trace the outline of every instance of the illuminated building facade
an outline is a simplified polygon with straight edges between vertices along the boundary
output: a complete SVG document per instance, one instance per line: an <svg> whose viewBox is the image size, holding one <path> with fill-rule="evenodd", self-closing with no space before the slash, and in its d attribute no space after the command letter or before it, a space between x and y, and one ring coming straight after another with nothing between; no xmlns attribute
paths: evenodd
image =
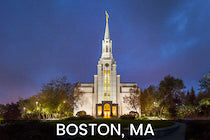
<svg viewBox="0 0 210 140"><path fill-rule="evenodd" d="M108 15L106 12L106 25L105 29L104 40L102 40L102 54L97 66L97 75L94 75L94 83L78 83L77 87L75 89L75 96L79 94L79 99L74 109L74 115L75 115L80 111L84 111L88 114L86 115L91 115L97 118L112 118L119 117L120 115L127 114L131 111L136 111L140 113L140 109L138 109L138 111L131 108L130 105L123 102L123 97L128 96L129 96L130 92L134 90L141 90L137 87L137 83L120 83L120 75L117 74L117 66L112 54L112 41L110 38L108 20Z"/></svg>

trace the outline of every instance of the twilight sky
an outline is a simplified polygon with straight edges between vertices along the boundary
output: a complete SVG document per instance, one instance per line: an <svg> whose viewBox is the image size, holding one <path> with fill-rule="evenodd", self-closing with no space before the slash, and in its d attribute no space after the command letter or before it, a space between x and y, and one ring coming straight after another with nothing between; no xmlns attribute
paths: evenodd
<svg viewBox="0 0 210 140"><path fill-rule="evenodd" d="M101 54L101 49L105 26L105 15L104 11L108 10L110 16L109 21L110 36L113 42L113 54L117 64L117 68L118 72L121 76L121 82L137 82L140 88L147 88L150 84L157 85L163 77L169 74L177 78L181 78L188 89L192 86L198 89L198 80L210 70L210 0L204 0L187 1L179 0L173 1L163 0L159 1L155 0L144 1L140 0L136 1L108 0L104 1L98 0L93 1L79 0L35 0L14 1L10 0L0 0L0 103L8 103L17 101L19 97L27 98L37 93L40 89L41 85L53 79L57 76L66 75L71 82L93 82L93 75L96 74L96 66Z"/></svg>

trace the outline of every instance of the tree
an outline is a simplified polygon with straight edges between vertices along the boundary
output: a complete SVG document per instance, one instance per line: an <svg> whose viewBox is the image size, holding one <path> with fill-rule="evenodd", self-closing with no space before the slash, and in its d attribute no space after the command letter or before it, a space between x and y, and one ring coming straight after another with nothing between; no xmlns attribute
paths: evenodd
<svg viewBox="0 0 210 140"><path fill-rule="evenodd" d="M188 105L190 104L190 93L188 89L187 92L187 93L185 97L185 103L183 104Z"/></svg>
<svg viewBox="0 0 210 140"><path fill-rule="evenodd" d="M195 91L194 90L192 86L191 91L190 93L188 89L187 91L187 95L185 96L185 100L184 104L187 105L195 105L196 104L196 100L195 102L196 98Z"/></svg>
<svg viewBox="0 0 210 140"><path fill-rule="evenodd" d="M20 112L19 108L17 107L19 107L18 104L17 104L11 103L13 104L6 104L5 109L3 115L4 120L15 120L19 119L21 115Z"/></svg>
<svg viewBox="0 0 210 140"><path fill-rule="evenodd" d="M201 111L199 106L185 105L186 106L181 106L177 107L177 117L180 118L194 118L198 116Z"/></svg>
<svg viewBox="0 0 210 140"><path fill-rule="evenodd" d="M162 99L163 99L161 104L167 107L171 117L175 117L176 115L176 107L183 104L184 92L183 90L185 87L182 80L177 78L177 79L172 76L169 75L165 77L164 78L160 83L159 86L159 92Z"/></svg>
<svg viewBox="0 0 210 140"><path fill-rule="evenodd" d="M0 119L4 117L3 116L5 110L5 106L6 105L0 104Z"/></svg>
<svg viewBox="0 0 210 140"><path fill-rule="evenodd" d="M196 97L195 92L193 88L192 86L191 91L187 90L187 93L184 98L184 105L180 106L177 107L177 117L182 118L188 117L192 118L194 117L198 117L198 116L200 112L200 107L199 107L197 103L196 105Z"/></svg>
<svg viewBox="0 0 210 140"><path fill-rule="evenodd" d="M57 118L65 116L69 116L72 115L74 102L74 89L75 85L67 82L67 78L65 76L61 78L57 78L56 80L52 80L52 81L46 84L44 84L42 88L40 93L38 94L39 98L39 100L42 109L40 110L43 116L45 116L48 118Z"/></svg>
<svg viewBox="0 0 210 140"><path fill-rule="evenodd" d="M210 92L210 70L206 76L205 74L201 80L199 80L200 86L200 90L203 90L208 93Z"/></svg>
<svg viewBox="0 0 210 140"><path fill-rule="evenodd" d="M22 116L23 117L29 118L48 119L59 118L71 116L73 112L74 102L74 90L75 84L72 84L68 82L66 77L64 75L64 77L53 80L48 83L43 85L40 92L38 94L24 100L22 99L17 103L20 105L19 109L21 110Z"/></svg>
<svg viewBox="0 0 210 140"><path fill-rule="evenodd" d="M210 72L209 70L208 75L204 75L202 79L200 81L199 79L200 91L197 96L196 101L198 104L202 99L206 98L210 98Z"/></svg>
<svg viewBox="0 0 210 140"><path fill-rule="evenodd" d="M206 73L200 81L199 79L200 91L197 95L196 99L196 103L201 107L201 114L205 116L210 116L210 103L209 105L210 99L210 70L207 75Z"/></svg>
<svg viewBox="0 0 210 140"><path fill-rule="evenodd" d="M158 108L156 107L157 103L157 92L156 87L151 85L152 86L150 86L141 93L140 101L141 105L141 110L143 115L144 114L147 116L153 116L157 114L155 113L159 111L157 111Z"/></svg>
<svg viewBox="0 0 210 140"><path fill-rule="evenodd" d="M33 96L26 99L21 99L23 98L19 99L20 100L16 103L19 105L19 109L21 113L21 117L25 119L38 119L38 114L37 112L39 108L40 110L40 105L38 101L39 98L38 95L33 95Z"/></svg>
<svg viewBox="0 0 210 140"><path fill-rule="evenodd" d="M194 88L193 90L193 86L191 89L190 96L190 101L189 99L190 103L190 104L194 105L195 103L195 97L196 99Z"/></svg>
<svg viewBox="0 0 210 140"><path fill-rule="evenodd" d="M123 97L123 102L129 105L130 105L131 108L135 110L135 111L139 113L140 117L141 116L140 112L141 113L140 109L141 111L140 98L140 89L136 87L135 87L131 89L130 88L130 92L129 96L127 96Z"/></svg>

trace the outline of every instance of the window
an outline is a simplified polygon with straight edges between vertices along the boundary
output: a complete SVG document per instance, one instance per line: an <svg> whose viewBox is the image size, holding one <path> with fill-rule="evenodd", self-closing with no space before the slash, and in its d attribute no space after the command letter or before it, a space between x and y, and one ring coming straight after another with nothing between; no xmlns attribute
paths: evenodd
<svg viewBox="0 0 210 140"><path fill-rule="evenodd" d="M108 100L109 102L110 98L110 70L104 70L104 100Z"/></svg>
<svg viewBox="0 0 210 140"><path fill-rule="evenodd" d="M102 112L102 106L98 106L97 109L97 115L100 116L101 116Z"/></svg>
<svg viewBox="0 0 210 140"><path fill-rule="evenodd" d="M104 118L110 118L111 112L111 108L109 104L107 102L104 106Z"/></svg>
<svg viewBox="0 0 210 140"><path fill-rule="evenodd" d="M108 46L106 46L106 52L108 52Z"/></svg>
<svg viewBox="0 0 210 140"><path fill-rule="evenodd" d="M113 116L117 116L117 107L116 106L112 106L112 114Z"/></svg>

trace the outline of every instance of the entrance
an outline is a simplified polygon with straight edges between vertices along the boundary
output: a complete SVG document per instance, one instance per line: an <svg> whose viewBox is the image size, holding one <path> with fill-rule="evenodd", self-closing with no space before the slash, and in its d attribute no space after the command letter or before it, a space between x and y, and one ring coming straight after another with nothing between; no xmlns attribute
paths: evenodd
<svg viewBox="0 0 210 140"><path fill-rule="evenodd" d="M110 104L106 103L104 106L104 110L103 115L104 113L104 118L110 118L111 113L111 109Z"/></svg>
<svg viewBox="0 0 210 140"><path fill-rule="evenodd" d="M102 103L98 104L96 104L96 110L95 114L96 112L96 117L99 118L118 118L118 104L112 104L112 101L102 101Z"/></svg>

